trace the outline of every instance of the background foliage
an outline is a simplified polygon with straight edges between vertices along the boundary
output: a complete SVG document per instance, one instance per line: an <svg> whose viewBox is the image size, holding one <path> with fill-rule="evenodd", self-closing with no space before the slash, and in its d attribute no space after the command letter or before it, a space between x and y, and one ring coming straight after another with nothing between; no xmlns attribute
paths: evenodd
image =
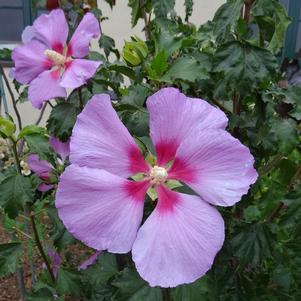
<svg viewBox="0 0 301 301"><path fill-rule="evenodd" d="M12 242L0 245L0 275L4 276L12 272L19 271L25 258L31 260L40 248L55 248L63 259L56 278L52 280L46 268L41 271L31 289L27 293L27 300L65 300L66 296L94 301L109 300L135 300L158 301L163 300L188 301L245 301L301 300L301 189L300 185L301 167L300 140L301 98L301 87L289 86L283 77L280 67L279 55L287 27L290 21L283 7L275 0L229 0L219 8L212 20L198 28L189 22L193 7L193 0L185 0L186 14L184 21L174 11L175 0L130 0L132 27L141 18L145 23L145 42L136 37L126 43L121 54L116 48L113 38L103 34L98 43L103 53L90 52L90 59L104 60L104 65L88 84L70 95L67 102L57 98L48 120L46 129L35 126L20 128L20 133L16 138L13 120L1 118L0 131L3 138L1 147L9 147L2 159L0 177L0 201L3 225L12 238ZM136 138L145 155L152 151L148 130L148 114L145 107L146 98L160 88L171 85L177 87L189 96L203 98L225 111L230 120L228 130L250 148L256 160L256 168L261 176L243 200L231 208L219 208L226 222L226 241L216 259L213 267L205 276L194 283L169 290L151 288L139 276L135 270L130 254L117 256L105 253L99 256L96 264L83 271L78 271L75 257L84 258L90 251L68 233L58 218L54 204L54 191L40 193L36 189L40 181L35 175L23 176L19 160L25 160L28 153L35 153L55 165L56 156L48 146L48 135L55 136L65 141L70 137L76 117L93 94L108 91L115 102L114 107L129 130ZM21 89L19 101L26 101L26 90ZM80 17L83 12L77 4L72 8ZM100 10L91 9L99 18L104 19ZM17 153L14 163L8 158ZM115 1L106 0L113 8ZM35 230L40 238L40 243L35 238Z"/></svg>

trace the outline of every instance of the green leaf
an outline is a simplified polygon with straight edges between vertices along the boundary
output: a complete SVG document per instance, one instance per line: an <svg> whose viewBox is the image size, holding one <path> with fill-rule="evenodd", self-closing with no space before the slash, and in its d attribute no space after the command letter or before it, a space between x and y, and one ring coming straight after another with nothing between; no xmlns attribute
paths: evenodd
<svg viewBox="0 0 301 301"><path fill-rule="evenodd" d="M44 128L38 126L33 124L34 125L28 125L24 127L21 131L18 136L18 138L23 138L28 135L37 134L45 134L46 132Z"/></svg>
<svg viewBox="0 0 301 301"><path fill-rule="evenodd" d="M139 85L131 85L128 89L127 94L122 97L120 104L127 104L135 106L138 108L140 107L140 108L144 106L147 96L149 96L151 94L151 90L147 87L143 85L137 84Z"/></svg>
<svg viewBox="0 0 301 301"><path fill-rule="evenodd" d="M252 7L251 13L255 21L258 25L260 29L260 35L262 39L269 42L268 49L275 54L279 52L279 51L283 46L286 31L289 24L291 20L282 4L275 0L257 0Z"/></svg>
<svg viewBox="0 0 301 301"><path fill-rule="evenodd" d="M58 250L59 251L63 250L69 245L75 242L75 238L68 232L59 218L57 212L56 208L52 207L47 208L48 215L52 223L52 226L49 231L50 238L52 239L54 244Z"/></svg>
<svg viewBox="0 0 301 301"><path fill-rule="evenodd" d="M0 276L2 277L7 275L16 271L19 266L19 260L22 254L22 247L21 243L17 242L13 242L11 243L1 244L0 247Z"/></svg>
<svg viewBox="0 0 301 301"><path fill-rule="evenodd" d="M277 144L276 143L277 147L279 153L288 153L292 151L297 145L299 143L297 130L296 123L295 121L288 119L273 119L272 122L272 127L270 133L271 138L275 138L273 139Z"/></svg>
<svg viewBox="0 0 301 301"><path fill-rule="evenodd" d="M112 70L120 73L125 75L131 79L136 80L137 80L137 76L135 72L132 68L130 68L122 63L119 64L115 63L108 67L109 70Z"/></svg>
<svg viewBox="0 0 301 301"><path fill-rule="evenodd" d="M272 257L275 240L272 233L268 226L264 224L253 224L255 225L245 227L245 229L241 229L239 233L232 238L231 243L234 251L234 255L240 258L241 263L244 265L251 264L254 266L259 265L265 258Z"/></svg>
<svg viewBox="0 0 301 301"><path fill-rule="evenodd" d="M106 35L102 34L99 40L99 46L103 49L107 59L111 52L115 53L118 59L120 57L119 52L115 47L115 41L110 37Z"/></svg>
<svg viewBox="0 0 301 301"><path fill-rule="evenodd" d="M156 46L157 48L157 52L159 52L163 50L165 51L168 57L180 49L182 45L182 38L175 35L175 33L170 31L163 27L162 29L160 26L160 33L157 42Z"/></svg>
<svg viewBox="0 0 301 301"><path fill-rule="evenodd" d="M140 17L141 19L142 17L142 13L140 5L140 0L129 0L128 2L128 6L132 9L131 12L131 22L133 28L137 23Z"/></svg>
<svg viewBox="0 0 301 301"><path fill-rule="evenodd" d="M57 300L56 298L55 300L55 295L53 293L49 288L45 287L43 288L41 288L36 291L33 291L27 294L26 300L31 301L50 301Z"/></svg>
<svg viewBox="0 0 301 301"><path fill-rule="evenodd" d="M217 11L213 19L214 29L214 33L217 37L219 39L226 39L227 35L232 31L233 31L239 18L240 18L242 6L244 1L242 0L228 0L227 3L223 4Z"/></svg>
<svg viewBox="0 0 301 301"><path fill-rule="evenodd" d="M157 18L158 17L166 17L168 13L170 13L174 8L175 4L175 0L153 0L153 6L154 12Z"/></svg>
<svg viewBox="0 0 301 301"><path fill-rule="evenodd" d="M193 0L186 0L184 1L185 9L185 19L186 23L188 21L190 16L192 15L193 9Z"/></svg>
<svg viewBox="0 0 301 301"><path fill-rule="evenodd" d="M234 89L239 91L243 94L255 87L264 80L269 78L276 73L278 65L275 57L267 50L248 44L242 44L238 42L230 42L220 47L217 51L214 57L215 62L213 71L222 73L223 77L221 81L225 86L229 86Z"/></svg>
<svg viewBox="0 0 301 301"><path fill-rule="evenodd" d="M172 290L172 294L174 301L186 301L184 300L195 301L203 300L205 301L209 299L205 298L209 291L208 278L205 276L191 284L185 285L181 285Z"/></svg>
<svg viewBox="0 0 301 301"><path fill-rule="evenodd" d="M50 148L48 139L46 136L39 134L32 134L24 136L24 137L27 143L29 149L31 153L38 154L41 160L42 159L48 159L49 154L53 152L52 151Z"/></svg>
<svg viewBox="0 0 301 301"><path fill-rule="evenodd" d="M85 296L89 296L89 300L97 301L108 300L112 295L113 291L111 287L108 282L112 278L118 273L118 269L115 255L107 253L102 253L98 258L96 263L88 268L87 270L82 271L82 279L83 285L85 292Z"/></svg>
<svg viewBox="0 0 301 301"><path fill-rule="evenodd" d="M16 126L15 126L14 122L7 118L0 116L0 134L2 134L4 138L9 137L10 137L14 134L16 130Z"/></svg>
<svg viewBox="0 0 301 301"><path fill-rule="evenodd" d="M75 271L68 270L64 268L60 268L57 275L56 282L56 287L57 291L61 294L68 294L78 296L80 296L82 291L81 284L80 273Z"/></svg>
<svg viewBox="0 0 301 301"><path fill-rule="evenodd" d="M47 122L47 128L50 134L61 139L62 141L66 141L71 135L72 129L76 121L77 115L80 111L78 106L71 102L63 102L58 104L52 109L51 113Z"/></svg>
<svg viewBox="0 0 301 301"><path fill-rule="evenodd" d="M208 71L197 59L193 57L183 56L184 57L180 57L173 62L168 70L163 76L160 80L167 83L172 84L176 79L185 80L183 81L193 82L197 80L208 79L209 77Z"/></svg>
<svg viewBox="0 0 301 301"><path fill-rule="evenodd" d="M25 203L28 202L32 202L34 197L34 190L28 177L24 177L18 174L10 176L3 180L0 184L0 192L1 190L0 199L0 204L4 209L10 218L15 218L18 214L19 210L22 210Z"/></svg>
<svg viewBox="0 0 301 301"><path fill-rule="evenodd" d="M167 54L165 51L165 50L161 50L153 59L150 64L150 68L148 69L149 77L153 79L157 79L157 78L161 77L168 68L167 57L168 59Z"/></svg>
<svg viewBox="0 0 301 301"><path fill-rule="evenodd" d="M136 271L126 268L120 274L120 275L112 284L119 289L116 297L118 301L138 301L142 300L149 301L159 301L163 300L162 295L160 288L151 288L139 275Z"/></svg>

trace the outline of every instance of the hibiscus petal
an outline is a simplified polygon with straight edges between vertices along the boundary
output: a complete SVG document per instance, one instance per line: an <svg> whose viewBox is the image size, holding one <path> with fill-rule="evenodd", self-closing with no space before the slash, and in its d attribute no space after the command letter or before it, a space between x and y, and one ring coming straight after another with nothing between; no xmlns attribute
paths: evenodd
<svg viewBox="0 0 301 301"><path fill-rule="evenodd" d="M49 179L50 175L51 172L53 168L51 164L48 161L39 159L38 155L34 154L32 154L28 156L27 161L28 166L30 170L31 170L39 176L37 177L39 177L45 180Z"/></svg>
<svg viewBox="0 0 301 301"><path fill-rule="evenodd" d="M188 98L177 89L173 88L165 88L160 90L148 98L147 105L150 115L150 134L156 150L159 165L163 165L174 158L177 149L181 143L193 128L198 128L200 131L208 128L218 128L223 129L226 127L228 119L223 112L201 99L196 99Z"/></svg>
<svg viewBox="0 0 301 301"><path fill-rule="evenodd" d="M127 180L102 170L72 165L67 167L60 179L55 203L60 217L69 232L87 245L97 250L106 250L116 253L125 253L129 252L136 237L137 230L140 225L143 214L143 202L146 191L149 185L147 182L136 182Z"/></svg>
<svg viewBox="0 0 301 301"><path fill-rule="evenodd" d="M58 154L59 154L61 158L63 161L69 156L70 152L70 141L64 142L60 141L59 139L54 137L50 137L49 140L49 144L54 151Z"/></svg>
<svg viewBox="0 0 301 301"><path fill-rule="evenodd" d="M54 71L49 70L42 73L35 79L30 83L28 94L28 97L32 104L36 108L41 109L43 102L51 99L57 97L66 97L66 90L59 85L60 81L60 74L58 69Z"/></svg>
<svg viewBox="0 0 301 301"><path fill-rule="evenodd" d="M64 12L62 9L52 10L49 14L43 14L34 21L33 25L35 38L39 39L39 40L44 42L49 48L54 50L60 53L62 53L65 44L68 36L68 24L67 24Z"/></svg>
<svg viewBox="0 0 301 301"><path fill-rule="evenodd" d="M169 177L185 182L206 201L215 205L226 206L230 206L241 200L242 195L247 194L249 187L257 180L257 171L253 168L254 158L250 153L249 149L225 131L221 130L207 130L200 133L192 132L190 136L182 142L177 151L175 160L171 168L168 173Z"/></svg>
<svg viewBox="0 0 301 301"><path fill-rule="evenodd" d="M28 84L42 72L51 68L52 64L49 60L45 57L44 52L46 50L46 46L38 41L33 40L26 44L18 47L13 50L12 54L12 58L15 64L14 77L19 82L24 84Z"/></svg>
<svg viewBox="0 0 301 301"><path fill-rule="evenodd" d="M94 96L87 104L82 112L78 117L75 125L73 129L70 147L70 161L81 166L86 166L94 168L104 169L114 174L125 177L132 175L139 172L148 172L149 168L142 156L140 151L126 128L121 122L112 106L109 95L105 94L100 94Z"/></svg>
<svg viewBox="0 0 301 301"><path fill-rule="evenodd" d="M96 72L97 68L103 63L101 62L94 61L90 60L80 59L76 59L68 63L68 66L65 71L63 75L62 79L60 83L61 86L67 88L75 88L79 87L83 85L92 77L93 77Z"/></svg>
<svg viewBox="0 0 301 301"><path fill-rule="evenodd" d="M138 272L151 286L172 287L186 283L191 283L205 274L210 268L217 253L221 249L224 239L224 223L222 218L217 210L196 196L182 194L174 192L162 186L157 189L159 200L156 208L139 230L132 250L133 258Z"/></svg>
<svg viewBox="0 0 301 301"><path fill-rule="evenodd" d="M23 43L27 43L31 41L35 36L36 33L34 27L32 26L26 26L22 33L22 37L21 38Z"/></svg>
<svg viewBox="0 0 301 301"><path fill-rule="evenodd" d="M42 183L38 186L37 190L41 192L45 192L50 190L54 188L54 185L50 184Z"/></svg>
<svg viewBox="0 0 301 301"><path fill-rule="evenodd" d="M91 39L93 38L97 38L100 34L100 29L99 22L92 13L86 13L79 25L76 29L69 43L68 48L68 55L78 58L81 58L89 54L89 44Z"/></svg>
<svg viewBox="0 0 301 301"><path fill-rule="evenodd" d="M97 251L90 256L84 261L79 265L78 270L85 270L90 266L94 264L97 260L98 256L102 253L101 251Z"/></svg>

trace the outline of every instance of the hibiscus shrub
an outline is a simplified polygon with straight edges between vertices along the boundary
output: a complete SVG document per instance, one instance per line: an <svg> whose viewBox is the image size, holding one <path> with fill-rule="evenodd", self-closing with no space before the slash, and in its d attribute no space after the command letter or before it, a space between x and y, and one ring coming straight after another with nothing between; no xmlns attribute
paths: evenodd
<svg viewBox="0 0 301 301"><path fill-rule="evenodd" d="M89 6L58 1L61 7L40 16L22 34L22 44L11 51L5 50L0 53L0 59L12 58L14 65L10 72L19 99L12 97L15 121L11 116L4 101L4 113L0 118L0 204L2 225L9 239L0 245L0 277L16 272L21 298L25 300L108 300L188 301L247 300L301 300L301 238L299 233L301 216L301 156L300 151L301 87L289 85L280 65L283 42L290 19L277 0L229 0L219 8L213 19L198 28L189 22L193 9L193 1L185 1L186 15L184 20L175 14L175 0L132 0L127 2L132 10L131 20L133 28L141 18L144 23L145 41L134 35L119 52L113 39L100 30L100 21L106 22L100 10ZM23 126L18 103L30 101L34 110L42 110L36 124ZM45 127L38 126L47 106L52 107ZM90 51L91 39L98 39L100 51ZM1 66L1 73L9 87L9 82ZM24 271L32 277L24 283ZM116 1L107 1L113 9Z"/></svg>

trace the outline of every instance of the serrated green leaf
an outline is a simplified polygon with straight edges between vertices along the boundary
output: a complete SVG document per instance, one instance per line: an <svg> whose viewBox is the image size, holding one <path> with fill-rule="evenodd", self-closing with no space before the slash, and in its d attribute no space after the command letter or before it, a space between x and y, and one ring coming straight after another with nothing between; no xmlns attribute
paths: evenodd
<svg viewBox="0 0 301 301"><path fill-rule="evenodd" d="M214 28L214 33L217 37L219 39L226 39L227 35L233 30L241 14L241 10L244 2L243 0L228 0L227 3L223 4L217 11L214 16L213 20Z"/></svg>
<svg viewBox="0 0 301 301"><path fill-rule="evenodd" d="M78 106L71 102L67 103L67 102L57 104L52 110L47 123L47 128L50 134L61 139L63 141L67 141L70 136L77 117L77 115L80 111Z"/></svg>
<svg viewBox="0 0 301 301"><path fill-rule="evenodd" d="M166 17L168 13L170 13L174 8L175 4L175 0L153 0L153 6L154 12L157 18L158 17Z"/></svg>
<svg viewBox="0 0 301 301"><path fill-rule="evenodd" d="M264 80L272 77L276 72L278 65L275 56L267 50L248 44L242 44L238 42L231 42L224 45L218 49L214 57L214 72L220 72L224 75L221 81L226 87L228 86L237 91L239 91L243 94L250 90Z"/></svg>
<svg viewBox="0 0 301 301"><path fill-rule="evenodd" d="M194 82L197 80L208 79L209 77L208 71L207 71L201 63L196 58L192 57L184 56L185 57L180 57L173 62L170 67L167 71L161 78L160 80L171 84L177 79L178 79L190 82Z"/></svg>
<svg viewBox="0 0 301 301"><path fill-rule="evenodd" d="M163 300L161 290L158 288L151 288L139 275L136 271L126 268L121 272L119 277L113 281L113 285L119 289L116 299L119 301L138 301L142 300L149 301L158 301Z"/></svg>
<svg viewBox="0 0 301 301"><path fill-rule="evenodd" d="M264 224L254 224L243 229L236 235L232 238L231 243L233 247L234 253L235 256L239 257L242 264L251 264L254 266L258 265L265 259L272 256L273 249L275 241L272 233L268 226Z"/></svg>
<svg viewBox="0 0 301 301"><path fill-rule="evenodd" d="M24 127L21 131L18 136L18 138L23 138L28 135L37 134L43 134L43 136L46 132L45 129L36 125L32 124L33 125L28 125Z"/></svg>
<svg viewBox="0 0 301 301"><path fill-rule="evenodd" d="M48 139L46 136L39 134L31 134L24 136L24 137L27 143L29 149L31 153L38 154L40 159L47 160L49 155L53 152L52 151L50 148Z"/></svg>
<svg viewBox="0 0 301 301"><path fill-rule="evenodd" d="M4 209L10 218L15 218L18 214L19 210L22 210L25 203L33 201L34 194L34 190L28 177L24 177L18 174L7 177L1 182L0 187L1 194L0 195L0 204Z"/></svg>
<svg viewBox="0 0 301 301"><path fill-rule="evenodd" d="M74 271L68 270L64 268L60 268L57 275L56 280L56 288L59 293L64 294L68 294L78 296L80 296L82 292L81 283L80 273L76 271Z"/></svg>
<svg viewBox="0 0 301 301"><path fill-rule="evenodd" d="M19 260L22 254L22 247L21 243L17 242L13 242L11 243L1 244L0 247L0 276L2 277L7 275L16 271L19 266Z"/></svg>

